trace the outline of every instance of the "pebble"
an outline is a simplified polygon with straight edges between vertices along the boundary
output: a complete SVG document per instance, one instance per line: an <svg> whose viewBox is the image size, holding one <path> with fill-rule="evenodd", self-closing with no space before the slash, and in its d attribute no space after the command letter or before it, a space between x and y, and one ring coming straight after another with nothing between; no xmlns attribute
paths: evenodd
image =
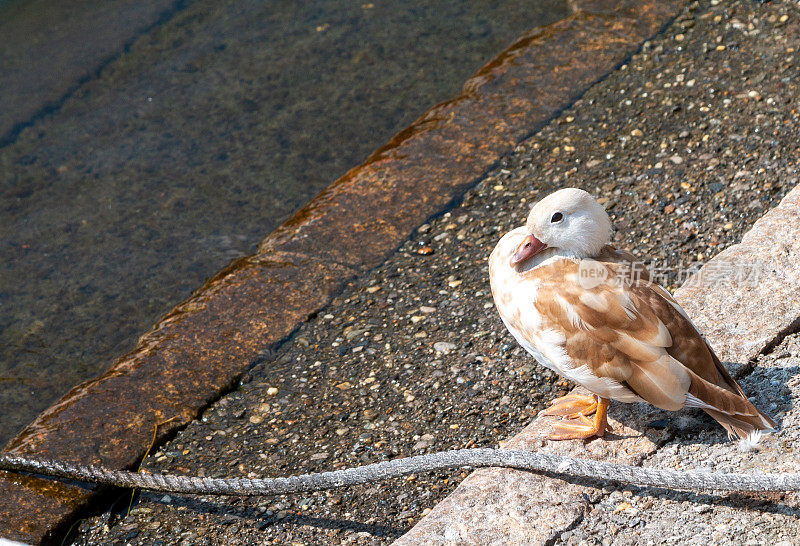
<svg viewBox="0 0 800 546"><path fill-rule="evenodd" d="M434 351L441 352L443 353L453 351L458 347L454 344L449 342L437 342L433 344Z"/></svg>
<svg viewBox="0 0 800 546"><path fill-rule="evenodd" d="M351 326L344 329L343 334L346 340L351 341L365 332L366 332L366 329Z"/></svg>

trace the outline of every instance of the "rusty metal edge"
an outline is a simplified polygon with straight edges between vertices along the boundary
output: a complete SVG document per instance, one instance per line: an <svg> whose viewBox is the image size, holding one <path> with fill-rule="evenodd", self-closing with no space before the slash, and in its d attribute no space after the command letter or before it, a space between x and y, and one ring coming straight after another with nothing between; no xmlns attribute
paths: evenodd
<svg viewBox="0 0 800 546"><path fill-rule="evenodd" d="M133 352L120 358L100 377L75 387L7 444L6 451L59 459L97 463L116 468L134 468L149 447L154 425L170 420L158 429L157 444L165 442L212 402L231 390L248 368L268 355L310 316L322 309L350 280L383 262L422 222L447 210L520 142L538 130L631 56L645 40L657 33L677 15L686 0L658 1L583 0L569 3L575 13L556 23L527 32L467 81L460 96L432 108L363 163L346 174L265 239L255 256L239 259L214 277L145 334ZM0 472L0 531L4 537L45 544L62 538L79 518L94 510L106 492L43 479ZM138 407L135 396L121 398L119 385L135 389L152 407ZM263 301L281 316L260 311ZM556 66L555 61L562 62L560 69L545 73L541 67ZM74 437L86 438L91 431L93 441L75 444ZM557 40L563 45L555 54L549 46ZM208 369L187 370L198 363ZM232 362L217 370L221 359ZM221 333L215 328L232 327Z"/></svg>

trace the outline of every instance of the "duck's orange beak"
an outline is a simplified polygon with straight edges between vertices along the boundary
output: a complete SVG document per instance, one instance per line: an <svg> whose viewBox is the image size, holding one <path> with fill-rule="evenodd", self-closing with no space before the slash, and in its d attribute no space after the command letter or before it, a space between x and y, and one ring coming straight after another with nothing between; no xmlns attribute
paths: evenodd
<svg viewBox="0 0 800 546"><path fill-rule="evenodd" d="M516 265L529 259L544 250L548 246L532 235L528 235L523 241L517 249L511 260L511 265Z"/></svg>

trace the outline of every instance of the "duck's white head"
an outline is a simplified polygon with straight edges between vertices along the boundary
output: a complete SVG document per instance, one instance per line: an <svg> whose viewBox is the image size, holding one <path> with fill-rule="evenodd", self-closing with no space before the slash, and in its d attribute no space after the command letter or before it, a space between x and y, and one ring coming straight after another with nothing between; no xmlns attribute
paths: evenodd
<svg viewBox="0 0 800 546"><path fill-rule="evenodd" d="M550 194L535 205L528 216L525 228L526 236L518 247L511 259L512 265L520 265L546 249L553 249L557 254L582 259L595 257L611 239L612 229L610 220L604 208L586 191L575 188L565 188Z"/></svg>

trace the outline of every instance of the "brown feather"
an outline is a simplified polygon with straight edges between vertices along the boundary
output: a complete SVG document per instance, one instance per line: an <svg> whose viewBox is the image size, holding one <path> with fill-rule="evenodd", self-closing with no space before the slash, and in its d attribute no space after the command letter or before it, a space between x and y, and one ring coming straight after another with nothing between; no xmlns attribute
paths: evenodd
<svg viewBox="0 0 800 546"><path fill-rule="evenodd" d="M628 386L641 397L657 407L667 410L676 411L684 407L685 401L685 394L688 389L690 382L689 376L681 364L668 355L664 356L654 361L640 362L634 367L633 372L627 380Z"/></svg>
<svg viewBox="0 0 800 546"><path fill-rule="evenodd" d="M711 383L691 372L690 371L691 383L688 392L708 406L702 408L723 426L730 434L734 434L741 438L745 437L756 430L774 429L776 425L773 420L756 408L745 396L718 385ZM732 383L738 388L736 382Z"/></svg>

